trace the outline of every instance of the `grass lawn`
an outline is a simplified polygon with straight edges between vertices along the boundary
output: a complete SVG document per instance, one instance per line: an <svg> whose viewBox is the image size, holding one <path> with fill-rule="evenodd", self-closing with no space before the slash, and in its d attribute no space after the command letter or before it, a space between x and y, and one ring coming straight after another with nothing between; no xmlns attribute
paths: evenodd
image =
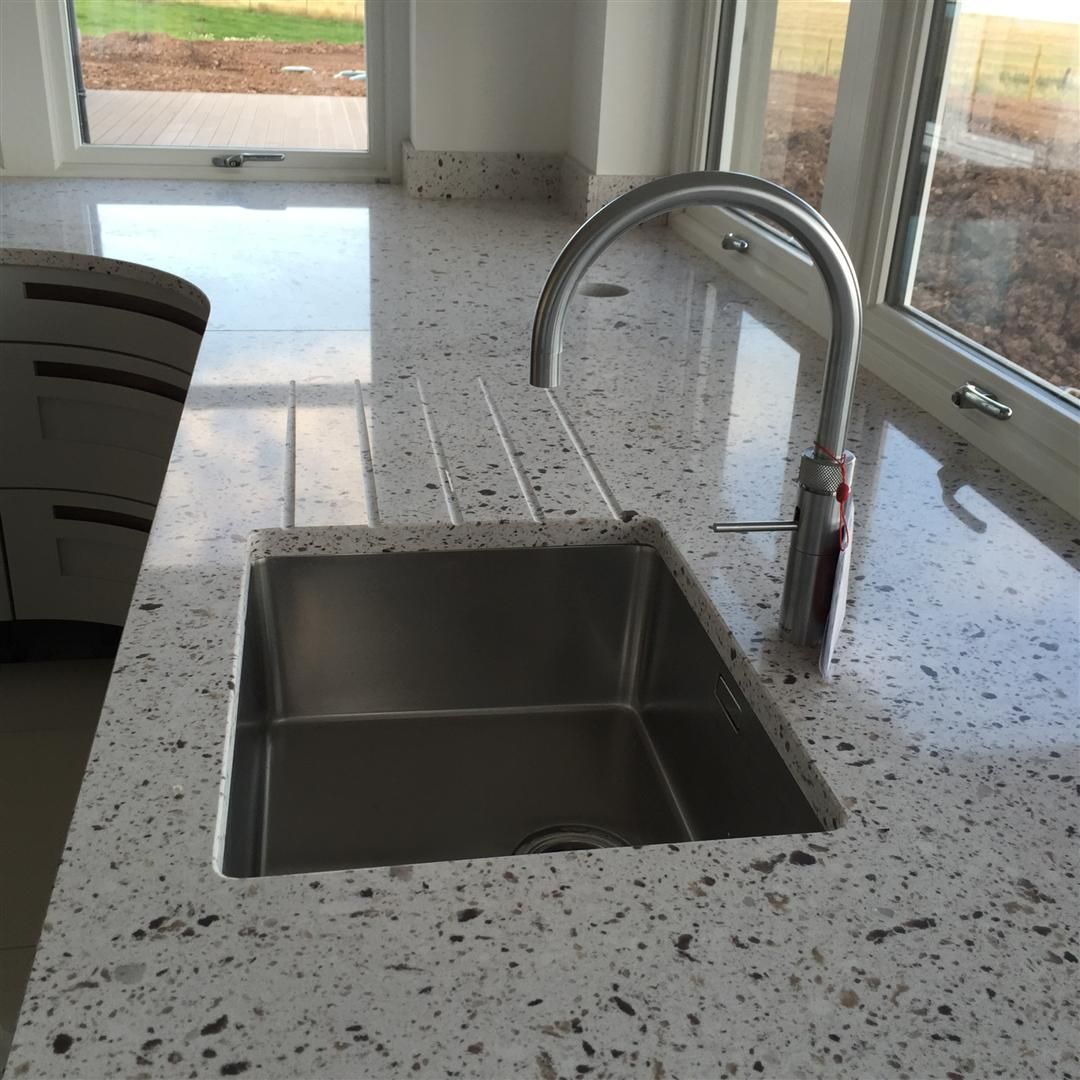
<svg viewBox="0 0 1080 1080"><path fill-rule="evenodd" d="M80 33L85 36L98 36L117 31L161 33L180 39L264 38L274 41L298 43L318 41L345 44L364 42L364 25L356 21L287 14L159 0L75 0L76 15Z"/></svg>

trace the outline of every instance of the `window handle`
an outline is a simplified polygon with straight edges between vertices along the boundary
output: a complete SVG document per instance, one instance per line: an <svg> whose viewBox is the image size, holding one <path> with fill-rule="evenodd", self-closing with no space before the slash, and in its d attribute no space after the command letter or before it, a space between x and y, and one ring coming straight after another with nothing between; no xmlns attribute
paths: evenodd
<svg viewBox="0 0 1080 1080"><path fill-rule="evenodd" d="M749 251L750 247L750 242L743 237L731 232L729 232L723 237L721 247L726 250L732 250L739 253L745 253Z"/></svg>
<svg viewBox="0 0 1080 1080"><path fill-rule="evenodd" d="M956 389L951 396L952 403L961 409L973 408L999 420L1008 420L1013 414L1012 408L997 399L987 392L973 384L968 383Z"/></svg>
<svg viewBox="0 0 1080 1080"><path fill-rule="evenodd" d="M241 167L247 162L275 162L285 160L285 154L274 152L245 152L222 156L216 156L211 159L214 166L230 168Z"/></svg>

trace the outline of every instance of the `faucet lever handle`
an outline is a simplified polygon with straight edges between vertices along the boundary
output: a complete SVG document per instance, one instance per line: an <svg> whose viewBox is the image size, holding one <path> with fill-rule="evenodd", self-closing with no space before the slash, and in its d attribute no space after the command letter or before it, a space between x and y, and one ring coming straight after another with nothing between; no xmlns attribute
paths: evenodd
<svg viewBox="0 0 1080 1080"><path fill-rule="evenodd" d="M795 532L798 526L797 521L790 520L788 521L758 521L736 522L722 522L710 524L708 529L715 533L786 532Z"/></svg>

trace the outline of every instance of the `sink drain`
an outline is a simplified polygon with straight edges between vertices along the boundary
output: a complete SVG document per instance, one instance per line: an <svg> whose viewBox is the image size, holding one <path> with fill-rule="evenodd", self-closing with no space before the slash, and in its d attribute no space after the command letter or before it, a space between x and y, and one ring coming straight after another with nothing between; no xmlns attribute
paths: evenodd
<svg viewBox="0 0 1080 1080"><path fill-rule="evenodd" d="M622 846L630 846L630 842L620 835L598 827L583 825L555 825L535 832L526 837L514 850L514 855L601 849Z"/></svg>

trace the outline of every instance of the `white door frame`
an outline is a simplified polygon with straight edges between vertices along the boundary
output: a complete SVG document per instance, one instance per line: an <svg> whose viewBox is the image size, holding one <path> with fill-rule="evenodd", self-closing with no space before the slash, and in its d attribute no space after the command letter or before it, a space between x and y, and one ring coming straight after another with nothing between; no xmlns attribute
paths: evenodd
<svg viewBox="0 0 1080 1080"><path fill-rule="evenodd" d="M289 150L284 162L249 165L240 170L212 166L210 157L235 148L102 146L82 143L71 54L72 40L63 0L35 0L44 85L40 88L48 103L49 129L36 137L50 139L53 168L49 175L61 177L102 177L295 181L395 180L400 176L400 142L407 136L409 111L409 22L407 6L390 0L366 0L365 39L367 43L369 151ZM5 162L7 173L22 176L17 160Z"/></svg>

